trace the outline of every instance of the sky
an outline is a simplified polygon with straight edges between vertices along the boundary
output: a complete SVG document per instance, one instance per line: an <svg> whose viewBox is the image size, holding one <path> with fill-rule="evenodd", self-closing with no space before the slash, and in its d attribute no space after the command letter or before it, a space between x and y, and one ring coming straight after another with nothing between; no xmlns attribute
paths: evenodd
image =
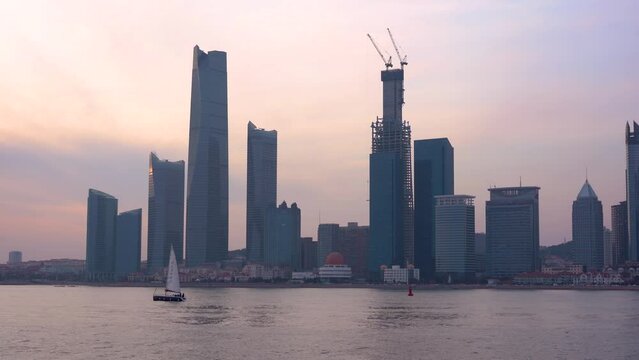
<svg viewBox="0 0 639 360"><path fill-rule="evenodd" d="M224 50L228 55L230 188L230 249L245 247L246 161L246 122L278 131L278 201L297 202L302 212L302 235L316 238L318 222L368 224L368 156L370 152L370 123L381 114L381 61L365 34L370 33L391 56L393 49L385 30L389 27L407 57L404 118L411 123L414 140L448 136L455 149L455 193L476 195L476 230L485 230L485 202L492 186L540 185L540 244L556 244L571 238L571 206L587 175L604 206L604 224L610 226L610 206L625 199L624 124L639 118L639 1L402 1L135 1L86 2L88 1L4 1L0 13L0 205L0 263L10 250L23 250L24 259L85 258L87 189L96 188L119 198L119 211L143 208L142 256L146 258L146 225L149 151L171 160L187 160L192 48L197 44L204 50Z"/></svg>

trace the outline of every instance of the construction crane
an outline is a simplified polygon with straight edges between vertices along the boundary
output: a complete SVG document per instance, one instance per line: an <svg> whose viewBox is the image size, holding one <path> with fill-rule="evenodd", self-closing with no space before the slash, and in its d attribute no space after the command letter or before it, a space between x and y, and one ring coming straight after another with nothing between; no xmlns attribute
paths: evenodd
<svg viewBox="0 0 639 360"><path fill-rule="evenodd" d="M405 55L402 57L397 46L392 34L389 28L387 28L388 33L390 37L392 43L394 47L399 60L400 60L401 67L403 70L404 65L407 65L407 56Z"/></svg>
<svg viewBox="0 0 639 360"><path fill-rule="evenodd" d="M367 33L367 35L374 47L380 56L385 65L387 70L393 66L392 63L392 56L389 55L388 60L386 60L384 56L378 46L375 42L371 35Z"/></svg>

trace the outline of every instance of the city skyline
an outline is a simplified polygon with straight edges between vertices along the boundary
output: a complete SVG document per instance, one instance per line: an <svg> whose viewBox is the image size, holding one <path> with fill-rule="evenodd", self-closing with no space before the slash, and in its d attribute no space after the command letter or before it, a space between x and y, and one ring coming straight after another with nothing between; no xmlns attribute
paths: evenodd
<svg viewBox="0 0 639 360"><path fill-rule="evenodd" d="M414 140L447 136L456 146L456 183L459 193L475 194L479 205L488 198L488 186L513 184L522 176L524 185L542 186L540 206L541 245L555 244L570 236L570 206L586 167L606 209L625 199L623 127L638 111L632 95L638 92L637 51L623 46L638 26L630 23L635 4L602 9L592 4L576 7L579 11L568 15L569 5L508 5L513 21L495 12L495 6L477 6L466 10L442 5L415 6L415 17L401 23L399 14L388 12L387 20L379 14L386 8L378 5L353 28L337 14L335 31L325 35L328 43L313 44L321 50L290 60L290 48L302 47L326 21L315 18L297 35L284 36L286 25L276 26L267 34L232 33L241 26L223 22L205 35L196 31L204 28L204 17L168 40L144 46L146 37L162 38L160 15L151 12L151 29L160 31L125 37L111 25L105 30L90 26L100 12L78 4L75 14L84 12L88 17L63 24L66 15L59 9L47 16L35 14L11 36L6 31L0 41L15 57L1 60L0 65L14 68L3 83L0 110L0 164L6 171L0 177L0 188L5 196L0 207L0 253L22 249L26 259L82 257L85 236L86 188L93 187L117 195L124 209L146 207L147 153L153 149L172 159L187 159L189 91L189 49L198 42L204 48L228 51L229 59L230 247L234 249L245 247L245 123L255 117L286 134L280 145L280 198L295 199L303 209L302 236L315 236L320 210L323 222L368 224L367 184L370 120L381 112L378 76L382 66L364 35L370 31L387 50L391 49L384 37L384 27L390 26L409 56L404 117L411 122ZM73 33L75 26L83 26L109 45L102 48ZM345 49L352 57L343 70L326 60ZM270 66L285 62L289 78L270 74ZM77 53L88 48L96 53L89 68ZM477 231L484 231L483 206L477 206ZM50 29L51 44L44 44L37 34L44 28ZM348 136L336 137L328 129L337 123ZM335 71L341 90L329 89L335 85L325 80ZM143 8L137 5L121 21L131 21ZM173 16L184 19L197 9L187 8ZM576 52L561 53L561 45L570 41ZM142 256L146 260L146 222L144 218ZM24 58L20 49L28 45L34 58ZM557 53L540 59L538 51L554 49ZM339 176L328 184L321 175L329 172ZM281 43L280 53L259 53ZM492 58L486 54L493 46L502 57ZM416 20L427 22L433 28L414 27ZM49 72L36 68L37 61L45 61ZM254 49L241 43L254 35ZM609 60L593 50L605 47ZM610 211L604 211L604 223L610 227ZM617 42L603 44L612 31ZM160 124L161 131L147 130L149 124ZM470 33L483 28L484 39ZM494 24L472 13L487 14ZM554 10L568 18L547 15ZM335 109L326 109L325 103L335 103ZM327 12L327 7L317 7L317 13ZM605 26L612 22L618 26L611 30ZM533 21L545 16L546 24ZM309 144L310 132L317 140ZM263 66L249 67L256 60ZM255 20L249 14L241 21Z"/></svg>

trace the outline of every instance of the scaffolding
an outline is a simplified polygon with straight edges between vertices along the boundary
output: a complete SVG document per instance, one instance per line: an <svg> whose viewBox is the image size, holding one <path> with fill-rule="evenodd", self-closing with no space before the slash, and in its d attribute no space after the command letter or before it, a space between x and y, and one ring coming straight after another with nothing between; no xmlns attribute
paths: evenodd
<svg viewBox="0 0 639 360"><path fill-rule="evenodd" d="M402 228L404 260L407 264L414 264L414 209L413 196L411 142L411 128L409 122L396 120L386 121L381 117L377 117L376 121L372 123L372 153L386 153L390 152L400 154L401 165L402 197Z"/></svg>

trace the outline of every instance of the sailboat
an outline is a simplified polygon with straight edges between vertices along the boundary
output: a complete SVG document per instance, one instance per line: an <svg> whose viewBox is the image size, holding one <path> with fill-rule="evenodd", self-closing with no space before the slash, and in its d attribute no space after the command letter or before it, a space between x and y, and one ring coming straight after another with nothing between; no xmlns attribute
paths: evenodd
<svg viewBox="0 0 639 360"><path fill-rule="evenodd" d="M177 263L174 251L172 246L171 246L167 276L166 284L163 295L159 295L154 292L153 299L155 301L179 301L177 302L185 301L185 295L181 291L179 279L179 275Z"/></svg>

